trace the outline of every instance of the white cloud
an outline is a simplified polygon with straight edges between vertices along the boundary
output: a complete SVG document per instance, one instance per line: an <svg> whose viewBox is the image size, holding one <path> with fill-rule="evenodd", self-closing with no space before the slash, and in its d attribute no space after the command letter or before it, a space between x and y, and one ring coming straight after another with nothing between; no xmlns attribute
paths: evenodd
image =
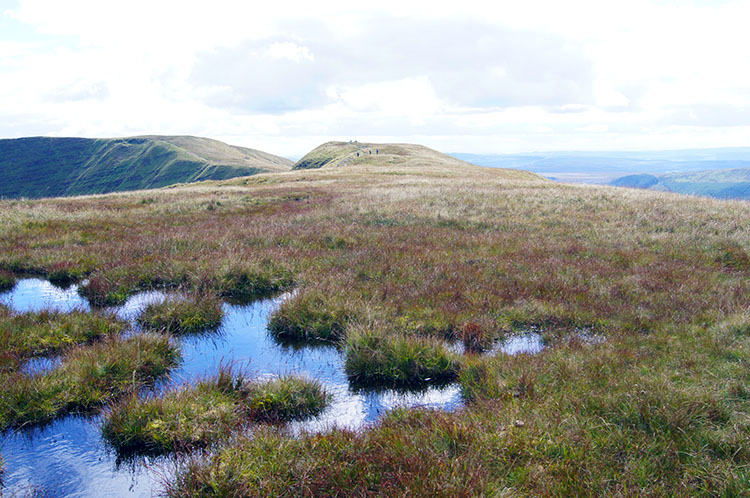
<svg viewBox="0 0 750 498"><path fill-rule="evenodd" d="M314 61L314 56L310 51L308 47L300 46L292 42L279 42L270 44L267 48L267 53L271 58L282 59L287 59L295 62L299 62L303 59L310 61Z"/></svg>
<svg viewBox="0 0 750 498"><path fill-rule="evenodd" d="M562 148L641 148L745 145L750 118L750 32L744 27L750 15L750 2L743 0L712 4L639 0L624 2L594 0L498 2L488 9L486 2L468 0L458 3L382 1L363 11L348 2L277 2L266 5L220 0L208 4L192 0L105 2L90 0L22 0L0 18L0 137L37 134L105 136L145 133L186 133L211 136L284 154L300 154L324 139L376 137L422 142L444 150L490 152Z"/></svg>

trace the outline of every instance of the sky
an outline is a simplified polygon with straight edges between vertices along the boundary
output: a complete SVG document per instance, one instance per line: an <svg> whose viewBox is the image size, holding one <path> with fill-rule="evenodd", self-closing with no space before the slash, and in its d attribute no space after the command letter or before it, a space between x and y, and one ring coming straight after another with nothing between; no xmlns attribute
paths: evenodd
<svg viewBox="0 0 750 498"><path fill-rule="evenodd" d="M146 134L185 134L205 136L290 157L299 156L328 140L420 143L445 152L508 153L552 150L639 150L750 146L750 1L606 0L423 1L381 0L368 8L351 1L264 2L167 0L0 0L0 137L45 136L119 137Z"/></svg>

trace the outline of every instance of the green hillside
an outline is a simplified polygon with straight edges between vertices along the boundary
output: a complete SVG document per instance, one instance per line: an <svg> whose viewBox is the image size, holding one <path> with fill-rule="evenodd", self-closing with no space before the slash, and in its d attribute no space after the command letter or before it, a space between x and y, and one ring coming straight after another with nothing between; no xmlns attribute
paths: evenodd
<svg viewBox="0 0 750 498"><path fill-rule="evenodd" d="M256 150L233 146L212 139L184 136L145 136L127 138L105 139L37 137L0 140L0 175L4 180L0 185L0 198L68 196L156 188L174 184L208 180L218 180L267 172L290 170L292 161Z"/></svg>
<svg viewBox="0 0 750 498"><path fill-rule="evenodd" d="M335 142L328 142L319 146L301 158L294 166L293 170L330 169L346 167L347 174L366 173L381 173L387 168L390 173L417 173L424 174L426 168L430 174L453 175L457 172L471 171L486 174L488 168L475 165L418 144L387 143ZM522 170L505 168L498 175L515 178L537 180L542 179L537 174Z"/></svg>
<svg viewBox="0 0 750 498"><path fill-rule="evenodd" d="M750 199L750 168L737 168L735 169L710 170L682 173L676 173L658 176L645 174L639 175L630 175L613 180L612 185L624 187L639 188L672 192L691 195L697 195L730 199Z"/></svg>

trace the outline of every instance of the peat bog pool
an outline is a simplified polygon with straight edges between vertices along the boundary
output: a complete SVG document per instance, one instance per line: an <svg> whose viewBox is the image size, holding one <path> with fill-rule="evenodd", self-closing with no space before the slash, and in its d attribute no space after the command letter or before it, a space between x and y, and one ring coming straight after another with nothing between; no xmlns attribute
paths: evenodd
<svg viewBox="0 0 750 498"><path fill-rule="evenodd" d="M260 300L247 305L224 304L225 317L218 332L199 336L179 338L183 361L171 374L167 382L170 386L193 382L216 372L221 364L230 364L254 378L266 378L292 373L318 380L333 397L329 407L314 419L289 424L292 431L319 431L331 426L357 428L376 421L386 411L401 406L414 407L418 406L454 410L463 404L458 384L430 388L420 392L405 392L393 390L352 391L344 371L344 355L332 346L294 347L280 344L273 339L266 328L270 315L287 296L277 298ZM55 496L93 497L108 496L146 497L155 495L172 465L168 457L119 463L115 452L107 448L101 436L102 415L89 417L69 416L61 418L43 427L6 433L0 437L0 448L5 470L0 495L20 496L37 491ZM18 312L54 309L65 311L90 308L89 303L78 294L76 285L62 290L43 279L20 279L13 289L0 295L0 302ZM505 354L538 353L543 347L540 334L532 333L509 338L494 350ZM147 304L163 299L165 293L153 291L135 294L124 305L108 309L122 318L132 321ZM58 362L53 358L32 360L23 367L27 373L55 368Z"/></svg>

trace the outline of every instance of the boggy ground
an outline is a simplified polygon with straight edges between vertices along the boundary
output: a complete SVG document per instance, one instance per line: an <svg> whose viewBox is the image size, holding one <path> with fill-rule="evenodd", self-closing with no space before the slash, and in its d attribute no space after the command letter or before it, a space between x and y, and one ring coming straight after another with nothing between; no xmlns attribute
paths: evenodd
<svg viewBox="0 0 750 498"><path fill-rule="evenodd" d="M471 167L417 148L381 145L378 156L351 157L338 166L128 194L0 203L0 267L7 272L32 272L58 278L89 278L85 291L93 302L121 301L137 289L176 286L224 295L239 281L248 295L295 287L296 292L277 318L279 334L336 341L345 351L352 346L354 329L383 336L382 344L402 344L407 337L434 342L465 337L466 330L485 340L528 326L540 327L552 347L533 357L464 356L456 371L469 405L455 414L424 411L396 412L374 429L352 434L340 430L296 439L269 429L183 468L167 490L173 495L397 496L556 496L561 495L742 496L750 485L750 368L750 204L613 188L556 184L527 173ZM587 344L578 337L581 329L607 337L605 342Z"/></svg>

